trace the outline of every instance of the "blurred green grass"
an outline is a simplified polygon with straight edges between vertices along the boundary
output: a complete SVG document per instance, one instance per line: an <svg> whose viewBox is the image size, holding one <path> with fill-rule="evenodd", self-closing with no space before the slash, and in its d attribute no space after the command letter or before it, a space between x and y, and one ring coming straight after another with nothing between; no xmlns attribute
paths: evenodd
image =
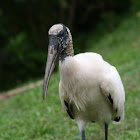
<svg viewBox="0 0 140 140"><path fill-rule="evenodd" d="M39 140L52 140L56 139L67 140L77 140L81 139L79 130L75 121L70 119L65 111L62 106L60 102L58 91L59 77L59 73L54 73L51 78L48 91L47 99L45 103L43 102L42 95L42 86L36 87L33 89L29 89L25 91L21 94L11 97L9 100L0 102L0 140L28 140L32 139ZM125 112L125 121L117 125L110 124L109 129L109 140L140 140L140 85L139 87L140 81L140 18L136 16L132 16L129 18L125 18L122 22L114 32L110 33L106 33L102 36L97 39L94 39L95 33L91 33L86 43L87 49L89 51L96 52L102 55L104 59L117 68L121 76L125 89L126 93ZM96 124L87 124L86 131L86 136L87 140L99 139L100 135L101 128Z"/></svg>

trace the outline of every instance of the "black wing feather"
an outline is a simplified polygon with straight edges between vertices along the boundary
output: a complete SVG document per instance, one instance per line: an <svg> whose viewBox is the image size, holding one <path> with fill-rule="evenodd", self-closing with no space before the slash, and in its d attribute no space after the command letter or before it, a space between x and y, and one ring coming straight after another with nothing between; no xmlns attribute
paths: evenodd
<svg viewBox="0 0 140 140"><path fill-rule="evenodd" d="M64 102L67 108L67 110L66 110L71 119L75 119L74 118L71 113L69 107L68 103L64 100Z"/></svg>

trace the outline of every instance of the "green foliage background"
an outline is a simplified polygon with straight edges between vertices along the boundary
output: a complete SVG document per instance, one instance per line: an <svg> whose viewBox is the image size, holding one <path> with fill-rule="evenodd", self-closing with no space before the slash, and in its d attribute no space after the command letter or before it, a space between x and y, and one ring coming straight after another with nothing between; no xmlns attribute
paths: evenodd
<svg viewBox="0 0 140 140"><path fill-rule="evenodd" d="M47 54L47 31L53 24L61 22L70 28L73 36L75 54L81 52L95 52L101 54L105 60L116 67L120 75L123 82L126 94L125 111L125 118L123 122L117 125L111 124L109 126L109 140L140 140L140 85L139 87L140 79L140 0L87 0L40 0L8 0L4 1L0 0L0 90L7 90L21 84L28 85L28 81L43 78ZM43 102L42 95L42 86L36 86L32 89L28 89L21 93L6 100L0 100L0 140L71 140L77 140L82 139L75 120L71 120L61 105L58 93L59 73L57 69L52 75L49 85L47 98L45 103ZM89 123L86 128L86 140L99 139L101 129L97 124Z"/></svg>
<svg viewBox="0 0 140 140"><path fill-rule="evenodd" d="M42 86L36 86L32 89L28 89L23 92L22 93L12 97L8 100L4 101L0 101L0 140L81 140L81 135L75 120L71 120L62 106L60 101L58 92L59 84L59 72L53 73L49 84L47 98L45 103L43 102L42 93ZM93 31L87 36L89 36L85 43L87 51L93 51L101 54L106 61L115 66L120 74L121 78L123 82L126 94L125 109L125 117L124 121L117 125L111 123L109 126L109 140L140 140L140 88L139 84L140 82L140 32L140 17L138 13L124 18L123 19L116 29L112 32L105 32L101 33ZM100 126L95 123L89 123L86 128L86 140L99 140L101 134L101 130ZM100 24L97 30L102 29Z"/></svg>
<svg viewBox="0 0 140 140"><path fill-rule="evenodd" d="M59 23L63 23L70 28L74 38L75 38L75 53L86 51L85 41L89 36L85 35L90 33L91 30L95 30L96 38L98 37L97 33L104 32L104 30L111 33L118 25L123 17L125 15L129 12L135 12L139 9L140 5L138 0L96 0L92 1L82 0L44 0L6 0L7 1L0 0L0 86L0 90L6 90L24 82L29 80L36 79L43 77L44 73L44 69L46 61L47 55L47 46L48 42L47 37L47 32L50 27L54 24ZM96 29L99 24L105 28L101 28Z"/></svg>

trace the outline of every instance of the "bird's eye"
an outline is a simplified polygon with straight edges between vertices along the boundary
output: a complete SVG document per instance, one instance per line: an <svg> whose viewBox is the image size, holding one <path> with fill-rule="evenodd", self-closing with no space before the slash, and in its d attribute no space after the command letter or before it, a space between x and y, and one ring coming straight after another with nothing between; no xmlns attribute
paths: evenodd
<svg viewBox="0 0 140 140"><path fill-rule="evenodd" d="M64 34L64 32L62 31L60 31L57 36L60 37L62 37Z"/></svg>

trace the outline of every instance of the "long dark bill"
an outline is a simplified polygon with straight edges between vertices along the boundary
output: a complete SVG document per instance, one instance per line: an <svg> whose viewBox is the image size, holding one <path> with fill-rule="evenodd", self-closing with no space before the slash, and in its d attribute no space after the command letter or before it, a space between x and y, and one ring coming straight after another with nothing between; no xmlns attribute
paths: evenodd
<svg viewBox="0 0 140 140"><path fill-rule="evenodd" d="M51 75L56 65L57 61L59 57L59 51L56 50L54 46L49 46L48 54L46 66L44 79L43 86L43 96L44 102L46 100L46 96L47 90Z"/></svg>

